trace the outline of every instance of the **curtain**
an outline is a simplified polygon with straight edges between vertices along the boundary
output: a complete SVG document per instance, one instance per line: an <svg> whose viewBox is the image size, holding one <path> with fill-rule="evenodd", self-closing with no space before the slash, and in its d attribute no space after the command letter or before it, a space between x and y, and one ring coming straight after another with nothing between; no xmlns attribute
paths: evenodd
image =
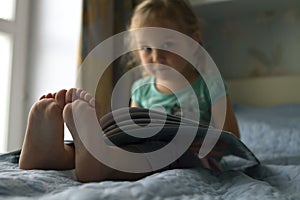
<svg viewBox="0 0 300 200"><path fill-rule="evenodd" d="M81 36L80 57L79 62L83 63L86 58L96 46L106 39L120 32L125 30L130 18L135 2L134 0L83 0L82 25ZM107 68L99 81L97 80L101 77L94 77L96 76L92 69L82 69L86 66L82 66L81 73L79 73L80 78L79 87L81 87L92 93L93 84L97 84L96 92L93 94L96 98L96 110L99 118L100 117L107 113L110 109L110 101L113 88L114 82L120 74L120 66L113 64ZM102 59L96 59L93 63L96 66Z"/></svg>

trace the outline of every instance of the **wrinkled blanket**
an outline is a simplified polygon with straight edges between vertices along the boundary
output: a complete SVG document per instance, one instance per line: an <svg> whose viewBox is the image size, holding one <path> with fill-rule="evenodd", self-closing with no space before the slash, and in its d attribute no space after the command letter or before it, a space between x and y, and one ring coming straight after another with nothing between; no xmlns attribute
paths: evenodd
<svg viewBox="0 0 300 200"><path fill-rule="evenodd" d="M91 199L188 199L264 199L300 199L300 106L293 106L259 109L242 106L235 107L241 134L242 141L254 152L261 162L260 166L246 167L242 166L238 169L231 167L238 162L228 158L223 161L223 166L225 170L222 172L213 172L202 168L192 169L178 169L170 170L154 174L137 181L128 182L126 181L108 181L93 183L79 183L76 179L72 170L68 171L22 170L19 169L17 163L19 152L13 152L6 154L0 155L0 199L11 200L18 199L70 199L74 200Z"/></svg>

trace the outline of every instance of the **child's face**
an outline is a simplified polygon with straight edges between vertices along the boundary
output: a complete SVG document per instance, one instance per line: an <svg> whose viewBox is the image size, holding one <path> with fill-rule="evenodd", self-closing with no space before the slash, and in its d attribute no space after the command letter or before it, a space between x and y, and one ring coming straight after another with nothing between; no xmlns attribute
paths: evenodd
<svg viewBox="0 0 300 200"><path fill-rule="evenodd" d="M174 73L174 69L182 75L185 75L191 73L191 70L194 71L190 65L185 59L178 55L178 52L190 52L191 56L193 53L191 48L185 40L173 31L166 31L165 29L157 30L153 31L141 31L141 33L138 33L136 38L138 47L138 54L141 61L142 65L144 65L146 71L157 78L168 79L176 77ZM159 22L161 23L159 24L150 25L153 27L162 27L174 30L178 30L177 27L169 23L168 24Z"/></svg>

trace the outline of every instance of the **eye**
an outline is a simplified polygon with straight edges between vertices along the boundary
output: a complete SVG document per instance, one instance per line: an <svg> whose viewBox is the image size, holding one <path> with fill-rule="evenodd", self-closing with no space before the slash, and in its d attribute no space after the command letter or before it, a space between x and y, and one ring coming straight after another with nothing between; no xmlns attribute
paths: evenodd
<svg viewBox="0 0 300 200"><path fill-rule="evenodd" d="M162 45L162 49L169 49L173 47L174 45L174 43L170 41L166 42L165 41Z"/></svg>
<svg viewBox="0 0 300 200"><path fill-rule="evenodd" d="M152 48L146 45L142 45L140 49L142 51L146 53L150 53L152 50Z"/></svg>

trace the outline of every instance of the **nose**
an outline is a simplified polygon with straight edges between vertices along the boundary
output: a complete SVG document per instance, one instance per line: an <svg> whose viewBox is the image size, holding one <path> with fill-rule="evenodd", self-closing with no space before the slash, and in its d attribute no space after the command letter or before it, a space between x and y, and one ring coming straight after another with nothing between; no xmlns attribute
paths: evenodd
<svg viewBox="0 0 300 200"><path fill-rule="evenodd" d="M165 52L163 50L157 49L153 49L152 54L152 60L154 63L158 63L163 64L165 59Z"/></svg>

